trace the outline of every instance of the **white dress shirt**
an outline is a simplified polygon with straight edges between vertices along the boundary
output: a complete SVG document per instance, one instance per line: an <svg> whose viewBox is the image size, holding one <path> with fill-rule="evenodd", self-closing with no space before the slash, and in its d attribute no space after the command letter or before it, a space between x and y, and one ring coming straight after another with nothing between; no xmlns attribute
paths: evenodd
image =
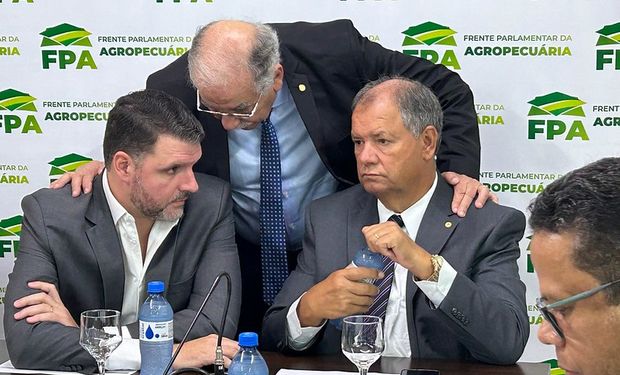
<svg viewBox="0 0 620 375"><path fill-rule="evenodd" d="M382 356L411 357L411 351L407 321L406 290L408 270L396 263L395 263L393 280L388 301L384 326L385 349ZM287 316L287 329L290 346L296 350L303 350L310 346L325 323L318 327L301 327L297 313L297 307L301 297L290 306ZM439 306L447 294L456 276L456 271L444 260L437 282L425 281L417 281L410 276L420 289L435 306ZM401 216L405 225L405 230L411 238L416 238L421 221L437 185L437 176L433 184L424 196L411 206L401 213L396 213ZM384 222L395 213L387 209L381 202L377 200L377 205L379 217L379 222Z"/></svg>
<svg viewBox="0 0 620 375"><path fill-rule="evenodd" d="M153 257L162 243L179 220L172 221L156 220L151 229L149 234L145 259L143 261L135 220L118 201L114 196L110 189L106 170L102 177L103 190L109 207L116 230L121 241L124 269L124 287L121 317L121 324L125 326L138 321L139 307L146 297L146 283L153 280L144 280L144 276ZM139 339L132 339L127 329L123 326L123 342L111 355L108 361L108 369L139 369L140 365Z"/></svg>

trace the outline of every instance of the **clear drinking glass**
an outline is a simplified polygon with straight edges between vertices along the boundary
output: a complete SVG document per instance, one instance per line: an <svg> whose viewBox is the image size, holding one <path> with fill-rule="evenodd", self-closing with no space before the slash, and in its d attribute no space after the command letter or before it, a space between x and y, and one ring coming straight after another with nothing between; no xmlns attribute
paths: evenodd
<svg viewBox="0 0 620 375"><path fill-rule="evenodd" d="M360 375L366 375L370 366L380 357L384 347L384 343L382 327L382 319L376 316L364 315L347 316L343 320L341 342L341 347L344 354L347 358L357 366Z"/></svg>
<svg viewBox="0 0 620 375"><path fill-rule="evenodd" d="M105 375L105 362L112 352L119 346L122 341L122 334L120 322L120 312L115 310L101 309L88 310L81 313L80 322L80 345L97 361L98 370L101 375Z"/></svg>

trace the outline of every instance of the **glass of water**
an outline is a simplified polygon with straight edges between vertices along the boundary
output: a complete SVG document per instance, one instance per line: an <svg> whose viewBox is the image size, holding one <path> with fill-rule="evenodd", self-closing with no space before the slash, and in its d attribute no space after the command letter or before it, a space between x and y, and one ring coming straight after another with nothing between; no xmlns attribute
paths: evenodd
<svg viewBox="0 0 620 375"><path fill-rule="evenodd" d="M99 374L105 375L105 362L112 352L119 346L122 341L122 335L120 321L120 312L115 310L101 309L88 310L81 313L80 322L80 345L96 360L98 368Z"/></svg>
<svg viewBox="0 0 620 375"><path fill-rule="evenodd" d="M355 316L344 317L342 326L341 347L344 354L347 358L357 366L360 375L366 375L370 366L380 357L384 347L384 341L382 327L382 319L376 316L364 315L355 315Z"/></svg>

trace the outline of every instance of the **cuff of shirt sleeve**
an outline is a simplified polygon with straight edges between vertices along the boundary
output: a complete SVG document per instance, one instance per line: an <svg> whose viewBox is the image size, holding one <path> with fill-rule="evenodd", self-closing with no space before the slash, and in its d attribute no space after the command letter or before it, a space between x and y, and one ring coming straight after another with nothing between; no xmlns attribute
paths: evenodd
<svg viewBox="0 0 620 375"><path fill-rule="evenodd" d="M122 333L124 338L120 345L112 352L105 367L110 370L140 370L141 359L139 343L140 339L132 339L126 326L122 326Z"/></svg>
<svg viewBox="0 0 620 375"><path fill-rule="evenodd" d="M414 277L414 282L436 307L438 307L447 295L457 275L456 271L445 259L439 273L438 281L437 282L422 280L416 281Z"/></svg>
<svg viewBox="0 0 620 375"><path fill-rule="evenodd" d="M321 331L326 322L325 322L318 327L301 327L301 326L297 312L297 307L303 295L293 302L288 311L287 316L287 332L289 345L293 350L300 351L307 349L312 343L317 334Z"/></svg>

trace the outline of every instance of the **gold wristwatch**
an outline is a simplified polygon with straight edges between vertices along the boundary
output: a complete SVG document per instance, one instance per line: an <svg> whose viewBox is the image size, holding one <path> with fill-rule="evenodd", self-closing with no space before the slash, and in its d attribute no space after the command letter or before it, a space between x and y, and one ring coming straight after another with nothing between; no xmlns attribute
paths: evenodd
<svg viewBox="0 0 620 375"><path fill-rule="evenodd" d="M443 257L439 255L431 255L431 263L433 268L433 272L430 277L425 281L428 281L437 282L438 280L440 271L444 261Z"/></svg>

